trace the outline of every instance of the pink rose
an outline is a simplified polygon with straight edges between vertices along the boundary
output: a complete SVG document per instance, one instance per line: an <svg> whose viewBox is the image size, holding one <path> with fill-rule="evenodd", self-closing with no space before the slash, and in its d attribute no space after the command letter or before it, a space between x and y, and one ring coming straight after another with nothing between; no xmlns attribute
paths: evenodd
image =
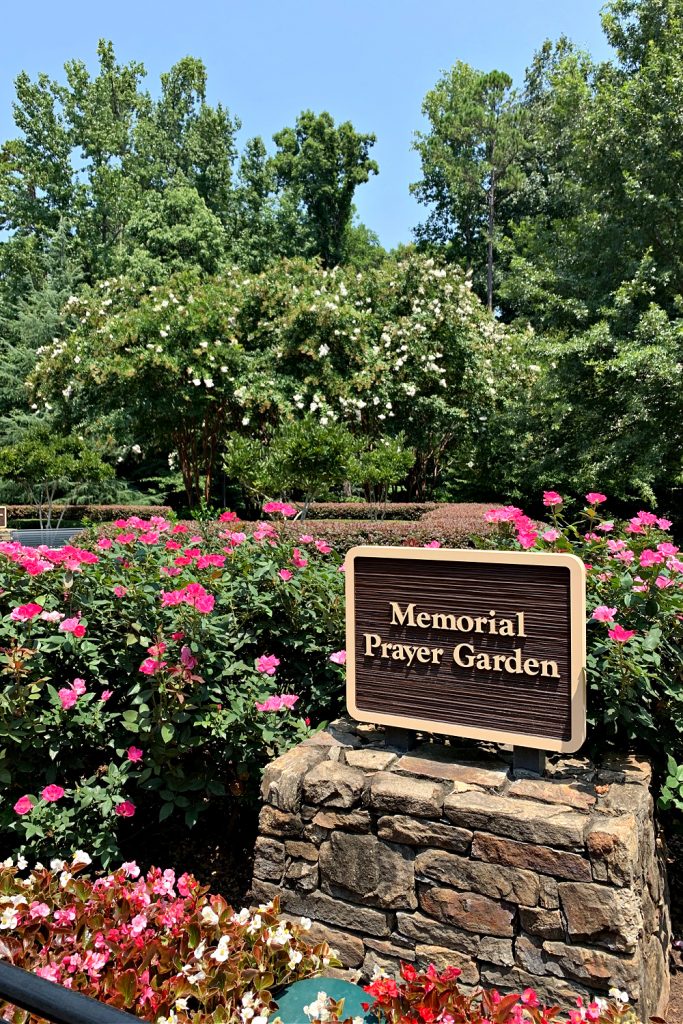
<svg viewBox="0 0 683 1024"><path fill-rule="evenodd" d="M273 677L277 667L280 663L280 661L275 655L264 655L257 658L255 664L257 671Z"/></svg>
<svg viewBox="0 0 683 1024"><path fill-rule="evenodd" d="M42 799L47 802L55 802L62 798L65 794L65 789L58 785L52 784L47 786L42 790L41 795Z"/></svg>
<svg viewBox="0 0 683 1024"><path fill-rule="evenodd" d="M23 795L14 805L14 811L20 815L24 815L30 812L34 808L34 803L28 795Z"/></svg>
<svg viewBox="0 0 683 1024"><path fill-rule="evenodd" d="M105 550L110 549L113 543L111 539L104 537L98 540L97 545L100 549Z"/></svg>
<svg viewBox="0 0 683 1024"><path fill-rule="evenodd" d="M130 801L123 801L115 806L115 813L121 817L130 817L134 816L136 809L134 804Z"/></svg>
<svg viewBox="0 0 683 1024"><path fill-rule="evenodd" d="M219 522L230 522L239 521L237 514L231 511L224 511L219 517Z"/></svg>
<svg viewBox="0 0 683 1024"><path fill-rule="evenodd" d="M316 540L315 545L316 549L322 554L327 554L332 551L332 547L328 543L323 540Z"/></svg>
<svg viewBox="0 0 683 1024"><path fill-rule="evenodd" d="M559 493L555 491L544 491L543 496L543 504L548 507L552 507L563 503L563 499Z"/></svg>
<svg viewBox="0 0 683 1024"><path fill-rule="evenodd" d="M282 569L278 571L278 575L282 580L286 582L292 579L293 575L293 572L287 569Z"/></svg>
<svg viewBox="0 0 683 1024"><path fill-rule="evenodd" d="M588 492L585 496L587 502L592 505L596 505L604 502L607 500L607 496L599 492Z"/></svg>
<svg viewBox="0 0 683 1024"><path fill-rule="evenodd" d="M78 677L73 680L71 686L72 690L79 696L83 695L86 692L87 688L84 680Z"/></svg>
<svg viewBox="0 0 683 1024"><path fill-rule="evenodd" d="M639 563L641 567L650 567L654 565L662 563L664 560L664 555L660 552L650 549L646 549L641 552Z"/></svg>
<svg viewBox="0 0 683 1024"><path fill-rule="evenodd" d="M557 540L561 537L561 532L554 528L552 528L545 531L542 535L542 539L547 542L551 543Z"/></svg>
<svg viewBox="0 0 683 1024"><path fill-rule="evenodd" d="M134 746L130 746L127 751L127 759L132 762L136 763L141 761L143 756L143 750Z"/></svg>
<svg viewBox="0 0 683 1024"><path fill-rule="evenodd" d="M424 548L431 549L437 549L441 548L441 543L437 540L433 540L423 545Z"/></svg>
<svg viewBox="0 0 683 1024"><path fill-rule="evenodd" d="M114 594L117 598L121 598L125 596L128 592L126 587L119 584L116 584L113 589Z"/></svg>
<svg viewBox="0 0 683 1024"><path fill-rule="evenodd" d="M597 621L606 622L612 622L617 611L616 607L612 608L602 605L595 608L592 614L592 618Z"/></svg>
<svg viewBox="0 0 683 1024"><path fill-rule="evenodd" d="M620 643L626 643L635 635L636 631L634 630L628 630L618 624L615 624L614 628L608 631L609 637L613 640Z"/></svg>
<svg viewBox="0 0 683 1024"><path fill-rule="evenodd" d="M104 690L100 695L100 702L106 703L111 697L114 691L109 690Z"/></svg>
<svg viewBox="0 0 683 1024"><path fill-rule="evenodd" d="M347 650L343 649L338 651L331 654L329 660L334 663L340 665L345 665L347 657L346 651Z"/></svg>
<svg viewBox="0 0 683 1024"><path fill-rule="evenodd" d="M72 688L60 688L58 691L58 696L63 709L65 710L69 709L75 705L78 699L78 695Z"/></svg>
<svg viewBox="0 0 683 1024"><path fill-rule="evenodd" d="M42 613L43 609L41 605L34 603L28 603L14 608L9 617L14 621L29 621Z"/></svg>
<svg viewBox="0 0 683 1024"><path fill-rule="evenodd" d="M80 625L80 616L73 617L64 619L59 625L59 631L73 634L75 636L83 636L85 633L85 627Z"/></svg>

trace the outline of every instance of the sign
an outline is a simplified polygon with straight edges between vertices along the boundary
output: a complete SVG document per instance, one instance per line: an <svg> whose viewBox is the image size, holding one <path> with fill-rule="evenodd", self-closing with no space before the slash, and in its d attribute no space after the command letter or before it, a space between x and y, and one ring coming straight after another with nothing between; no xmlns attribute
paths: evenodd
<svg viewBox="0 0 683 1024"><path fill-rule="evenodd" d="M7 529L7 510L6 506L0 506L0 529Z"/></svg>
<svg viewBox="0 0 683 1024"><path fill-rule="evenodd" d="M347 707L356 720L565 753L577 751L585 740L585 570L580 558L567 554L364 546L351 549L346 556Z"/></svg>

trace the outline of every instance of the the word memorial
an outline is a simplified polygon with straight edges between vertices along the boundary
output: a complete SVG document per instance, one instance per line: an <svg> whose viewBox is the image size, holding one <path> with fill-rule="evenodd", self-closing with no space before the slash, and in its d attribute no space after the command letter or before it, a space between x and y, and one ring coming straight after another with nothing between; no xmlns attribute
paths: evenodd
<svg viewBox="0 0 683 1024"><path fill-rule="evenodd" d="M354 547L346 557L347 648L347 704L350 714L360 721L552 751L575 752L585 740L585 571L582 561L570 554L377 547Z"/></svg>

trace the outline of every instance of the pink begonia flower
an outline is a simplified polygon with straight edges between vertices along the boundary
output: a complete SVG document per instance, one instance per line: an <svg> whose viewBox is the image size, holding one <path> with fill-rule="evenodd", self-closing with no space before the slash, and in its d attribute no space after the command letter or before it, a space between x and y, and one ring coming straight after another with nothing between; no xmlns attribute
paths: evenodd
<svg viewBox="0 0 683 1024"><path fill-rule="evenodd" d="M34 968L34 973L40 977L49 980L49 981L59 983L60 979L60 969L58 965L52 963L46 965Z"/></svg>
<svg viewBox="0 0 683 1024"><path fill-rule="evenodd" d="M599 492L590 492L585 495L585 497L588 503L592 505L596 505L604 502L607 500L607 496Z"/></svg>
<svg viewBox="0 0 683 1024"><path fill-rule="evenodd" d="M29 907L29 915L32 920L45 918L49 916L51 911L47 904L37 901L33 901Z"/></svg>
<svg viewBox="0 0 683 1024"><path fill-rule="evenodd" d="M102 691L99 698L101 702L106 703L111 697L114 691L106 689Z"/></svg>
<svg viewBox="0 0 683 1024"><path fill-rule="evenodd" d="M58 691L58 696L63 709L68 710L76 704L78 699L78 695L72 688L60 688Z"/></svg>
<svg viewBox="0 0 683 1024"><path fill-rule="evenodd" d="M286 582L292 579L293 575L293 572L287 569L280 569L277 575L284 581Z"/></svg>
<svg viewBox="0 0 683 1024"><path fill-rule="evenodd" d="M134 804L130 801L123 801L115 806L115 813L121 817L130 817L134 816L136 809Z"/></svg>
<svg viewBox="0 0 683 1024"><path fill-rule="evenodd" d="M555 491L543 491L543 504L548 507L552 507L563 503L563 499L559 493Z"/></svg>
<svg viewBox="0 0 683 1024"><path fill-rule="evenodd" d="M127 759L131 762L137 763L141 761L143 756L143 750L134 746L130 746L127 751Z"/></svg>
<svg viewBox="0 0 683 1024"><path fill-rule="evenodd" d="M522 548L528 549L534 546L538 537L537 533L533 531L528 532L523 532L517 535L517 539Z"/></svg>
<svg viewBox="0 0 683 1024"><path fill-rule="evenodd" d="M65 790L60 785L52 784L47 786L42 790L41 795L42 799L47 802L55 802L62 798L65 794Z"/></svg>
<svg viewBox="0 0 683 1024"><path fill-rule="evenodd" d="M537 1007L540 1005L538 996L534 989L530 988L526 988L521 995L521 1000L523 1004L533 1007Z"/></svg>
<svg viewBox="0 0 683 1024"><path fill-rule="evenodd" d="M113 587L114 595L118 598L125 597L128 591L126 587L122 585L118 584Z"/></svg>
<svg viewBox="0 0 683 1024"><path fill-rule="evenodd" d="M429 549L437 549L442 547L441 543L437 540L433 540L423 545L424 548Z"/></svg>
<svg viewBox="0 0 683 1024"><path fill-rule="evenodd" d="M657 564L661 564L664 560L664 555L660 552L655 551L651 549L645 549L641 552L639 562L640 566L646 568L651 567Z"/></svg>
<svg viewBox="0 0 683 1024"><path fill-rule="evenodd" d="M666 589L675 585L674 580L661 574L656 577L655 584L659 589Z"/></svg>
<svg viewBox="0 0 683 1024"><path fill-rule="evenodd" d="M140 869L136 862L132 861L133 862L124 862L121 864L121 868L125 873L127 877L134 879L138 878L140 874Z"/></svg>
<svg viewBox="0 0 683 1024"><path fill-rule="evenodd" d="M626 643L636 634L636 630L628 630L618 624L615 624L614 628L608 631L609 637L613 640L620 643Z"/></svg>
<svg viewBox="0 0 683 1024"><path fill-rule="evenodd" d="M22 815L29 813L34 808L34 803L28 795L23 795L14 805L14 810L17 814Z"/></svg>
<svg viewBox="0 0 683 1024"><path fill-rule="evenodd" d="M332 551L332 547L326 541L322 540L316 540L315 543L315 548L322 554L327 554Z"/></svg>
<svg viewBox="0 0 683 1024"><path fill-rule="evenodd" d="M603 622L612 622L617 612L617 607L612 608L604 605L600 605L595 608L592 614L592 619Z"/></svg>
<svg viewBox="0 0 683 1024"><path fill-rule="evenodd" d="M547 542L551 543L555 541L561 537L561 531L554 528L552 528L545 531L542 535L542 539Z"/></svg>
<svg viewBox="0 0 683 1024"><path fill-rule="evenodd" d="M280 663L280 661L275 655L264 655L257 658L255 664L257 671L272 676L274 675L277 667Z"/></svg>
<svg viewBox="0 0 683 1024"><path fill-rule="evenodd" d="M58 627L59 631L73 634L76 637L81 637L85 635L86 631L86 626L81 625L79 616L68 618L63 620Z"/></svg>
<svg viewBox="0 0 683 1024"><path fill-rule="evenodd" d="M293 551L292 557L290 561L298 568L305 568L308 564L308 560L303 557L299 549L295 547Z"/></svg>
<svg viewBox="0 0 683 1024"><path fill-rule="evenodd" d="M9 617L14 621L29 621L41 614L44 607L36 603L26 603L28 604L21 605L13 609Z"/></svg>
<svg viewBox="0 0 683 1024"><path fill-rule="evenodd" d="M61 621L64 617L64 615L58 611L54 611L48 612L45 611L41 612L40 617L42 620L50 622L57 622Z"/></svg>
<svg viewBox="0 0 683 1024"><path fill-rule="evenodd" d="M100 549L106 550L111 548L113 544L112 539L105 537L103 537L98 540L97 545Z"/></svg>
<svg viewBox="0 0 683 1024"><path fill-rule="evenodd" d="M338 651L331 654L329 660L334 663L339 665L343 665L346 663L347 655L346 651L347 650L343 649Z"/></svg>
<svg viewBox="0 0 683 1024"><path fill-rule="evenodd" d="M171 551L177 551L182 549L182 545L179 541L168 540L165 544L165 549Z"/></svg>
<svg viewBox="0 0 683 1024"><path fill-rule="evenodd" d="M313 535L305 534L299 537L299 542L303 544L308 544L313 543L315 539Z"/></svg>

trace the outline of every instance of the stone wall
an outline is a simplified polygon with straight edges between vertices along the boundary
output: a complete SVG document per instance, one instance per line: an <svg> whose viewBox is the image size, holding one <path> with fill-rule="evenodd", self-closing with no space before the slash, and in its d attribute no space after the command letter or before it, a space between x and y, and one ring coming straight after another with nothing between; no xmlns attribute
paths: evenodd
<svg viewBox="0 0 683 1024"><path fill-rule="evenodd" d="M400 961L461 967L463 984L519 990L532 985L546 1001L572 1004L577 995L605 994L612 985L627 990L645 1020L667 1006L670 930L664 861L653 818L649 765L632 757L598 768L581 759L551 758L545 778L512 778L504 755L469 748L469 757L453 746L426 743L407 753L391 746L383 730L341 720L271 763L265 774L252 894L256 903L279 895L284 912L313 919L313 936L326 937L346 965L367 977L377 965L395 973Z"/></svg>

